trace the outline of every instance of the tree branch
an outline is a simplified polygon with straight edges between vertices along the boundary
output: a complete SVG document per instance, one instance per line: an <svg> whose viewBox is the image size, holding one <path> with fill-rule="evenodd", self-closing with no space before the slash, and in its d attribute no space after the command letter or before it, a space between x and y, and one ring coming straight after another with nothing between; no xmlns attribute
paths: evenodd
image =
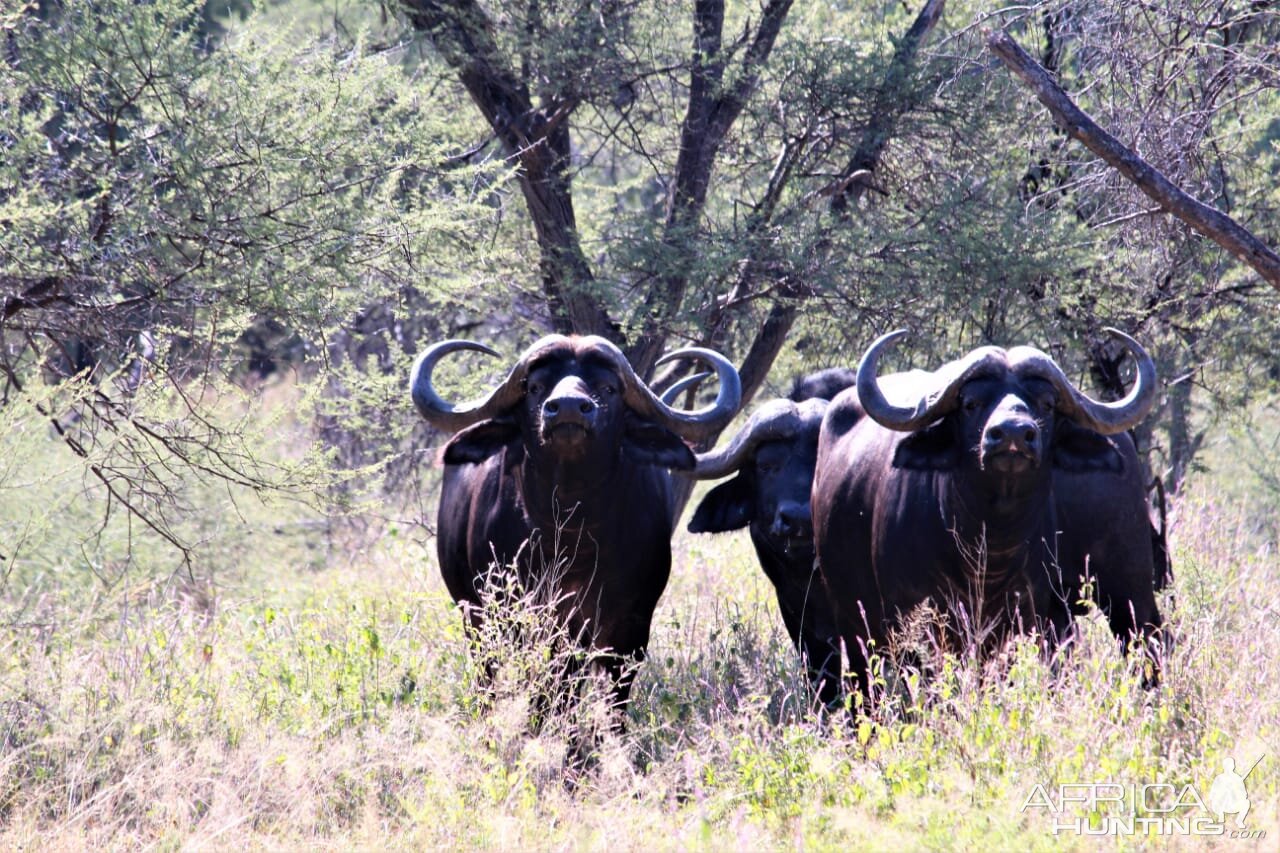
<svg viewBox="0 0 1280 853"><path fill-rule="evenodd" d="M1280 291L1280 257L1258 238L1226 214L1196 199L1179 189L1159 171L1100 127L1072 101L1045 70L1004 31L987 32L987 47L1028 86L1068 136L1079 141L1170 213L1199 233L1209 238L1254 269L1276 289Z"/></svg>
<svg viewBox="0 0 1280 853"><path fill-rule="evenodd" d="M851 202L856 202L868 188L876 189L871 179L880 162L885 147L895 131L898 119L913 108L916 98L903 98L902 86L914 67L918 49L940 20L945 9L945 0L928 0L898 45L876 96L876 106L854 152L836 185L830 204L831 212L843 219L848 217Z"/></svg>
<svg viewBox="0 0 1280 853"><path fill-rule="evenodd" d="M778 301L773 304L739 370L744 401L752 399L759 390L772 367L796 319L797 305L792 301Z"/></svg>
<svg viewBox="0 0 1280 853"><path fill-rule="evenodd" d="M496 40L492 21L474 0L400 0L413 27L427 36L447 61L503 145L508 155L520 165L518 179L538 238L543 289L551 309L553 326L561 333L599 334L620 342L621 331L593 292L594 276L580 244L568 172L570 157L569 115L577 104L576 100L554 101L536 109L527 85L508 64Z"/></svg>
<svg viewBox="0 0 1280 853"><path fill-rule="evenodd" d="M746 255L739 264L733 284L722 299L717 299L711 309L705 326L704 345L713 349L721 349L731 328L730 313L744 303L744 295L752 292L761 274L760 255L766 250L761 241L766 238L766 231L773 223L783 192L790 182L794 167L810 142L805 135L792 140L785 141L776 160L762 199L755 207L746 225L744 237ZM798 296L797 288L788 286L788 296ZM746 394L743 401L749 401L752 397Z"/></svg>
<svg viewBox="0 0 1280 853"><path fill-rule="evenodd" d="M512 156L533 145L525 126L533 110L531 97L525 85L506 65L494 37L492 23L474 0L401 0L413 27L428 36L436 48L455 71L475 103Z"/></svg>
<svg viewBox="0 0 1280 853"><path fill-rule="evenodd" d="M835 195L830 203L833 211L843 217L846 202L857 199L868 189L882 192L871 180L871 171L877 167L886 145L898 128L898 120L913 108L915 99L901 100L901 84L911 72L918 50L935 27L945 10L945 0L928 0L904 35L879 87L874 110L846 172L836 182L804 199L801 208L816 196ZM787 212L778 213L778 206L795 166L810 142L804 135L786 142L778 157L761 201L755 208L746 228L747 255L740 263L733 284L725 298L712 308L703 345L720 349L731 326L729 312L742 302L741 294L753 291L759 280L768 274L759 256L767 244L760 238L779 219L786 222ZM776 299L753 341L740 369L744 405L754 397L765 380L796 319L800 301L810 294L796 281L805 279L803 275L782 283L782 297Z"/></svg>
<svg viewBox="0 0 1280 853"><path fill-rule="evenodd" d="M33 400L32 404L37 413L48 420L53 429L71 451L86 462L90 471L106 489L110 497L124 506L130 516L137 519L164 539L179 552L183 564L190 573L193 554L192 548L181 540L169 527L162 517L155 517L129 500L129 495L117 488L115 480L122 479L132 487L137 482L134 478L105 468L91 461L88 450L64 426L54 413L41 402ZM20 393L24 393L24 387L14 371L6 365L1 368L14 388ZM105 511L110 512L109 502Z"/></svg>
<svg viewBox="0 0 1280 853"><path fill-rule="evenodd" d="M667 206L662 242L678 257L689 257L690 251L677 248L691 245L706 204L707 194L718 151L758 82L793 0L769 0L743 58L739 75L728 89L721 89L726 65L722 47L724 0L700 0L695 4L694 39L689 99L681 129L680 149ZM639 375L648 377L664 343L666 327L679 311L688 288L689 276L683 264L677 264L673 272L663 276L647 294L642 307L644 320L639 338L628 356Z"/></svg>
<svg viewBox="0 0 1280 853"><path fill-rule="evenodd" d="M717 147L742 111L751 93L757 87L762 70L768 59L793 0L769 0L763 11L760 24L743 58L740 72L732 87L725 92L714 105L710 130L717 139Z"/></svg>
<svg viewBox="0 0 1280 853"><path fill-rule="evenodd" d="M12 295L5 296L0 311L0 322L7 321L23 311L44 308L56 303L72 301L66 291L66 286L69 282L58 276L50 275L34 279L0 273L0 292L7 291ZM81 279L78 283L82 283L88 279Z"/></svg>

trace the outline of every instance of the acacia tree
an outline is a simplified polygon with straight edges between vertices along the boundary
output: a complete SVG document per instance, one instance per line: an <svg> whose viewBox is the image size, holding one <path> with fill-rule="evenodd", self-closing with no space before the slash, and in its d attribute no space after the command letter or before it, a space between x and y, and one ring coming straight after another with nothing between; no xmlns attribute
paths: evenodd
<svg viewBox="0 0 1280 853"><path fill-rule="evenodd" d="M194 542L179 529L193 511L186 496L200 480L212 478L254 490L311 494L328 478L322 467L277 466L257 451L250 426L207 405L218 378L243 371L242 336L255 323L278 319L318 361L326 358L325 342L369 302L381 301L419 308L435 267L451 251L472 252L494 211L486 202L494 171L451 158L458 147L446 108L424 109L431 99L405 88L398 54L357 39L323 39L298 46L256 18L212 38L201 2L109 0L103 3L19 4L1 12L5 45L0 67L0 406L19 407L41 419L86 468L86 494L105 503L101 529L117 516L166 540L189 566ZM22 518L0 518L0 537L12 542L26 523ZM41 377L60 382L56 394L45 394Z"/></svg>
<svg viewBox="0 0 1280 853"><path fill-rule="evenodd" d="M251 465L207 420L148 420L132 398L145 351L149 373L183 395L190 377L236 369L245 331L273 330L319 367L331 392L319 423L346 465L430 456L404 440L403 367L422 337L490 323L496 334L530 316L541 328L601 334L621 343L646 376L669 339L713 346L737 356L749 400L781 358L784 369L847 363L885 325L914 327L916 352L934 361L976 343L1038 342L1072 370L1086 347L1103 388L1121 385L1115 355L1093 344L1108 323L1150 339L1172 388L1168 414L1170 484L1177 485L1196 448L1191 389L1242 399L1249 385L1221 379L1275 368L1276 336L1255 280L1230 258L1159 215L1125 182L1062 135L990 56L978 28L1003 26L1039 56L1075 100L1187 191L1220 207L1265 238L1276 223L1275 12L1270 5L1183 0L1158 7L1065 0L991 11L983 3L797 4L775 0L691 3L399 0L389 22L363 4L334 14L309 0L273 4L213 33L197 0L113 0L98 4L35 3L4 10L0 93L0 386L8 401L29 395L39 372L95 371L70 404L45 413L102 486L164 529L185 471L220 471L267 489L283 480ZM118 366L122 384L99 381Z"/></svg>
<svg viewBox="0 0 1280 853"><path fill-rule="evenodd" d="M1276 326L1267 320L1279 302L1280 260L1271 246L1280 245L1275 184L1280 165L1275 144L1280 128L1274 121L1280 78L1274 47L1280 35L1280 14L1273 3L1188 1L1147 7L1123 3L1047 2L1002 22L1031 49L1041 48L1038 65L1009 36L997 31L988 40L991 50L1025 80L1050 113L1039 120L1046 134L1055 123L1066 131L1041 147L1024 183L1024 198L1031 214L1075 217L1098 248L1073 277L1060 276L1046 305L1053 322L1076 329L1091 340L1091 373L1108 394L1121 394L1120 353L1103 344L1099 328L1118 319L1153 344L1169 381L1164 417L1166 440L1158 442L1166 489L1178 491L1209 428L1193 407L1197 388L1212 400L1211 413L1236 410L1267 385L1275 364Z"/></svg>
<svg viewBox="0 0 1280 853"><path fill-rule="evenodd" d="M722 0L697 0L673 19L671 5L616 1L595 5L549 2L487 4L469 0L402 0L405 16L444 59L512 163L537 241L547 326L558 331L604 335L625 346L639 373L648 376L669 335L718 346L741 343L744 396L749 400L764 381L796 319L798 306L819 289L824 263L857 201L872 183L887 141L929 88L917 71L919 49L942 16L944 0L930 0L903 21L895 38L871 45L817 35L832 21L817 14L794 15L790 0L733 8ZM580 222L583 194L613 195L613 205L587 201L606 224ZM588 259L587 240L600 251Z"/></svg>
<svg viewBox="0 0 1280 853"><path fill-rule="evenodd" d="M547 328L607 335L622 344L646 375L669 335L738 352L747 399L758 390L798 322L797 349L818 340L826 361L849 361L884 315L927 332L924 350L939 354L976 342L1040 341L1066 364L1080 364L1080 350L1103 395L1123 393L1122 355L1100 330L1117 323L1151 342L1170 384L1163 441L1142 437L1162 452L1166 486L1176 492L1201 443L1193 424L1192 388L1220 394L1230 386L1200 369L1219 358L1204 346L1225 336L1271 339L1275 330L1251 328L1249 306L1269 299L1234 259L1159 216L1134 188L1043 123L1027 123L1026 93L993 66L979 28L995 25L1029 37L1048 68L1179 185L1266 232L1275 206L1264 177L1272 168L1265 105L1273 102L1276 13L1269 3L1193 0L1156 7L1061 0L990 12L981 4L951 4L952 31L933 38L945 4L932 1L869 28L867 11L813 10L774 0L742 5L706 0L677 8L622 1L585 7L555 2L488 4L474 0L401 0L407 21L432 44L488 125L503 157L513 163L537 245ZM1232 372L1267 358L1265 342L1232 359Z"/></svg>
<svg viewBox="0 0 1280 853"><path fill-rule="evenodd" d="M390 37L369 57L363 44L332 35L284 51L279 42L255 42L250 24L232 25L212 39L198 1L158 0L154 3L22 9L11 19L7 90L24 96L3 102L18 132L5 182L6 213L18 223L3 249L7 383L17 389L34 358L65 376L84 368L99 376L128 361L132 341L145 334L153 373L196 362L204 369L235 364L236 341L268 331L333 362L321 431L347 468L405 454L394 425L395 344L412 352L425 308L460 307L461 318L499 314L502 300L448 283L487 262L463 223L504 218L502 201L494 202L491 145L456 143L470 128L441 90L405 86L397 62L419 76L432 72L432 60L415 68ZM900 118L929 88L914 72L918 50L941 16L943 2L931 0L918 17L890 15L869 47L852 37L814 45L815 20L801 20L785 38L791 4L775 2L744 18L721 3L697 4L689 21L693 51L674 41L660 9L613 2L591 16L554 3L502 8L500 16L468 4L408 6L412 24L427 33L480 113L515 175L537 243L543 318L549 328L602 334L629 345L635 363L647 375L670 334L747 352L742 369L748 397L760 386L823 269ZM113 424L101 383L79 410ZM424 303L413 280L426 272L441 300ZM360 419L349 412L351 399L369 400Z"/></svg>

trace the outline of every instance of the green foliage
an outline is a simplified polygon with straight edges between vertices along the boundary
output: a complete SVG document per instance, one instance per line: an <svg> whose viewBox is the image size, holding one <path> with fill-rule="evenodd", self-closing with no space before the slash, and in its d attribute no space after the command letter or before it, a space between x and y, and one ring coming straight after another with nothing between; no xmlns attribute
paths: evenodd
<svg viewBox="0 0 1280 853"><path fill-rule="evenodd" d="M39 596L52 589L86 602L132 584L175 583L200 596L218 573L235 572L246 560L274 558L310 526L323 526L316 515L317 491L333 479L322 458L309 448L308 425L295 419L287 405L268 412L233 385L209 383L203 390L201 415L193 416L188 398L162 386L146 385L132 401L127 417L102 425L91 407L78 420L65 414L97 392L85 381L34 385L0 409L5 461L0 464L0 537L5 587L38 608ZM248 535L235 520L238 513L268 510L274 519ZM139 459L152 467L146 479L138 470ZM174 544L191 543L186 554ZM301 397L294 388L284 396ZM135 511L124 512L123 500Z"/></svg>
<svg viewBox="0 0 1280 853"><path fill-rule="evenodd" d="M1080 376L1089 365L1112 394L1120 382L1098 329L1121 324L1149 344L1173 387L1164 413L1165 436L1141 436L1177 488L1202 442L1190 426L1198 405L1216 413L1242 404L1276 375L1273 296L1226 256L1142 208L1142 198L1057 133L1010 76L992 71L976 25L1000 23L1043 54L1091 112L1177 179L1264 233L1276 207L1273 90L1254 84L1264 70L1271 13L1248 19L1231 3L1207 17L1064 1L992 12L983 4L953 4L911 62L900 60L917 9L899 4L801 4L788 12L773 49L708 165L705 199L684 222L670 205L695 67L715 77L711 95L723 97L748 75L749 36L762 21L751 4L728 4L717 50L692 56L694 8L611 2L589 16L564 3L476 4L512 83L566 135L563 204L574 211L566 253L584 256L568 288L589 292L632 334L657 321L659 336L705 342L739 356L751 348L766 313L788 305L800 312L781 363L786 369L851 363L874 332L893 325L914 328L912 364L928 367L977 343L1038 343ZM139 332L150 333L157 373L180 384L207 372L251 375L299 363L325 385L316 420L334 467L357 474L327 493L339 516L416 482L426 431L413 432L397 382L422 338L463 332L521 350L548 318L551 271L564 255L547 243L548 223L521 188L518 152L492 144L494 129L461 79L450 45L384 9L304 0L228 8L187 0L15 6L4 14L10 57L0 68L0 208L5 382L26 387L39 369L60 376L122 369L112 399L130 396ZM850 170L871 155L868 182L837 206ZM173 491L145 455L132 461L157 492ZM1192 63L1166 45L1186 43Z"/></svg>
<svg viewBox="0 0 1280 853"><path fill-rule="evenodd" d="M288 33L238 23L216 46L197 42L198 4L177 0L149 3L69 4L44 20L14 15L19 61L3 67L1 110L13 144L0 173L0 216L14 223L0 243L0 258L11 274L91 276L91 292L104 304L140 293L198 314L202 324L221 308L234 331L239 308L287 317L291 325L320 331L410 278L430 276L450 245L460 252L471 242L470 222L484 216L480 203L490 176L463 163L445 164L459 131L438 103L404 85L404 72L393 56L369 51L364 39L294 44Z"/></svg>
<svg viewBox="0 0 1280 853"><path fill-rule="evenodd" d="M917 9L899 4L797 4L718 156L702 215L674 235L662 228L690 75L691 14L685 5L605 3L599 18L562 3L492 4L499 47L530 80L536 105L572 99L570 180L579 236L601 297L631 331L645 323L649 289L672 275L690 279L665 332L742 353L772 305L796 304L802 313L769 387L783 391L791 371L851 362L876 328L910 325L917 367L980 342L1041 344L1080 375L1099 325L1122 324L1153 344L1170 385L1169 459L1190 449L1206 464L1175 508L1175 590L1162 604L1176 638L1159 691L1143 693L1138 663L1121 658L1097 613L1069 658L1049 664L1025 641L985 668L916 639L929 664L922 673L881 654L877 700L819 715L745 537L676 538L674 569L621 736L613 734L602 688L534 592L498 582L476 630L466 629L432 565L433 457L440 438L418 428L402 388L410 352L427 336L462 331L518 352L547 314L536 231L506 163L444 58L391 12L346 3L275 2L211 24L213 3L110 0L5 6L6 60L0 66L0 574L0 846L180 846L817 848L1049 849L1062 841L1020 807L1036 782L1107 780L1206 784L1224 756L1262 753L1280 737L1276 635L1274 411L1246 404L1276 389L1274 297L1230 258L1140 208L1144 201L1060 136L1010 77L992 70L975 25L1008 24L1029 48L1057 21L1061 76L1090 111L1197 192L1266 234L1280 201L1275 90L1263 85L1270 11L1248 24L1240 4L1217 4L1230 25L1178 40L1208 6L1055 3L993 11L956 2L913 68L895 70L892 57ZM829 198L875 118L897 119L869 185L839 217ZM730 3L722 48L730 87L760 4ZM465 397L503 366L478 359L443 366L441 384ZM1257 816L1274 810L1280 776L1269 758L1249 781ZM301 370L261 384L252 334ZM98 370L71 380L78 340L98 352ZM158 347L151 360L132 358L146 329Z"/></svg>
<svg viewBox="0 0 1280 853"><path fill-rule="evenodd" d="M0 293L4 300L0 363L11 417L54 425L106 507L103 531L148 526L165 532L187 565L204 535L179 517L189 505L189 486L222 477L230 489L275 490L314 501L332 476L271 470L249 437L272 424L223 423L209 406L230 389L193 388L190 381L271 370L271 361L354 361L361 371L318 383L330 395L345 395L349 429L379 435L381 442L335 459L335 471L358 470L401 454L413 421L399 416L393 428L376 428L404 409L387 380L448 302L472 263L484 265L485 243L476 238L493 224L492 192L504 170L454 157L470 138L446 101L406 85L405 49L371 45L365 28L297 42L293 30L255 13L211 30L202 3L171 0L18 6L5 12L8 58L0 67L0 132L6 153L0 162ZM91 369L90 381L41 389L41 375L63 379ZM327 496L351 503L351 490L330 489ZM89 562L115 565L120 556L95 555ZM375 371L364 356L378 348Z"/></svg>

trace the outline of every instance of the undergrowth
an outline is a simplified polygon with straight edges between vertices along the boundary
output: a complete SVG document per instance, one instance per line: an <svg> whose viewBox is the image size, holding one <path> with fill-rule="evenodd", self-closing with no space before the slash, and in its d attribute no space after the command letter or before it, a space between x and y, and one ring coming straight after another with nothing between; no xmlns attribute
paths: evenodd
<svg viewBox="0 0 1280 853"><path fill-rule="evenodd" d="M36 430L8 431L5 459L20 451L27 464L2 469L0 515L8 555L0 632L0 848L160 847L757 849L805 847L875 849L1199 848L1202 840L1179 836L1103 839L1056 833L1049 815L1026 805L1036 786L1095 781L1208 788L1228 756L1249 767L1250 827L1265 838L1217 840L1224 849L1274 849L1280 822L1280 560L1247 502L1225 498L1207 474L1180 500L1173 527L1175 582L1160 602L1174 637L1159 689L1143 691L1139 656L1121 657L1100 614L1081 619L1080 639L1068 656L1048 663L1029 639L1016 643L987 667L943 655L927 677L901 671L875 707L819 713L746 537L675 536L673 579L656 613L648 659L641 664L622 732L592 663L546 616L546 600L509 586L486 603L480 630L471 630L438 579L429 527L382 522L377 537L336 543L312 511L195 485L190 495L208 559L178 574L142 532L104 528L88 547L69 532L92 516L93 494L68 492L59 448ZM105 579L84 563L128 557L130 572ZM1079 813L1096 824L1108 813L1101 805Z"/></svg>

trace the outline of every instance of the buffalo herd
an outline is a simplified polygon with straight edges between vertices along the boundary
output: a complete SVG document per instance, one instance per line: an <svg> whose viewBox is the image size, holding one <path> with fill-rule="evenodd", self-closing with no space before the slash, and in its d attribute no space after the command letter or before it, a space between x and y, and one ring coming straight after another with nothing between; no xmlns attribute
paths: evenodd
<svg viewBox="0 0 1280 853"><path fill-rule="evenodd" d="M675 477L723 481L708 491L688 522L694 534L747 528L763 572L775 588L782 620L822 704L837 702L848 685L869 692L873 651L886 649L921 605L940 615L943 636L991 652L1013 633L1035 631L1049 651L1072 638L1073 619L1090 595L1124 649L1142 645L1148 685L1158 680L1162 623L1156 601L1165 555L1149 518L1145 480L1130 431L1147 416L1159 392L1154 363L1136 340L1108 329L1136 361L1135 382L1125 398L1112 402L1095 401L1076 387L1051 357L1034 347L983 347L937 368L878 376L880 355L906 332L885 335L870 345L855 371L838 367L798 379L788 398L764 402L721 448L697 454L690 446L719 435L737 413L742 397L740 378L729 360L711 350L686 347L661 360L693 359L710 366L719 385L715 402L692 412L673 405L685 382L660 395L638 376L623 353L606 338L548 335L526 349L497 388L478 401L455 405L441 399L431 378L440 359L461 349L498 354L471 340L446 340L426 348L412 369L411 397L428 424L448 434L437 529L438 559L447 589L475 626L494 567L513 567L524 586L551 585L556 621L580 647L592 649L608 673L618 708L626 705L635 666L645 653L653 613L669 577L673 528L679 509Z"/></svg>

